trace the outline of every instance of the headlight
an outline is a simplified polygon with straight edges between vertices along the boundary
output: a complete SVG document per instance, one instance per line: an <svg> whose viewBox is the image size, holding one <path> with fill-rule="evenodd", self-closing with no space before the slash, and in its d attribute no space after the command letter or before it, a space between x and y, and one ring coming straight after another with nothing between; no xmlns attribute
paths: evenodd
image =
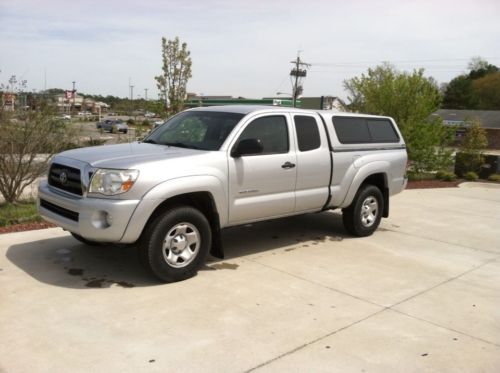
<svg viewBox="0 0 500 373"><path fill-rule="evenodd" d="M89 189L89 193L97 193L105 195L114 195L124 193L131 189L139 174L139 170L126 170L104 169L99 169L93 174Z"/></svg>

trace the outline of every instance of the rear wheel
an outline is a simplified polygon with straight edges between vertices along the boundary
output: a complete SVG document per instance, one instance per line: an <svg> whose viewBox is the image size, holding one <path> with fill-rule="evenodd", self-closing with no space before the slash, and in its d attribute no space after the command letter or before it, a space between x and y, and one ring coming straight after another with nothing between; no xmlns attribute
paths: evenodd
<svg viewBox="0 0 500 373"><path fill-rule="evenodd" d="M139 254L144 265L157 277L163 281L168 282L180 281L194 276L205 261L211 247L211 229L207 218L197 209L187 206L181 206L169 210L155 219L145 230L139 242Z"/></svg>
<svg viewBox="0 0 500 373"><path fill-rule="evenodd" d="M360 187L351 205L343 210L343 220L344 226L349 233L359 237L369 236L378 228L384 207L382 192L374 185L367 184Z"/></svg>

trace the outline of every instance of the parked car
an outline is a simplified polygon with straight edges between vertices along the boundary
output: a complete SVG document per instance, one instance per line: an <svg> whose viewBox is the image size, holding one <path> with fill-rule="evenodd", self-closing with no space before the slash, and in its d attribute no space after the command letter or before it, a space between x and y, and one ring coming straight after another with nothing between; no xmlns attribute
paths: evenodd
<svg viewBox="0 0 500 373"><path fill-rule="evenodd" d="M62 114L59 118L63 120L71 120L71 115L67 114Z"/></svg>
<svg viewBox="0 0 500 373"><path fill-rule="evenodd" d="M77 239L89 245L104 243L137 244L143 264L162 281L178 281L194 276L203 265L209 253L217 257L223 257L221 229L281 217L341 209L346 232L359 237L369 236L376 230L383 217L389 217L389 197L403 191L407 181L405 174L407 154L403 138L393 118L360 114L278 107L237 105L189 109L176 115L139 142L69 150L54 156L47 178L39 183L39 210L42 217L68 230Z"/></svg>
<svg viewBox="0 0 500 373"><path fill-rule="evenodd" d="M152 112L146 112L144 116L147 118L152 118L156 117L156 114Z"/></svg>
<svg viewBox="0 0 500 373"><path fill-rule="evenodd" d="M129 129L128 125L125 123L120 119L107 119L101 122L100 122L96 125L98 129L103 129L104 131L108 131L112 133L118 132L127 133Z"/></svg>

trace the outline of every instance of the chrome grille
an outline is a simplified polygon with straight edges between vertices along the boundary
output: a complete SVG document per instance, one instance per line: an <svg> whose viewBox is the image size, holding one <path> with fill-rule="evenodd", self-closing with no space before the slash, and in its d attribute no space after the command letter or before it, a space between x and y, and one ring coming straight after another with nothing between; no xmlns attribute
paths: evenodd
<svg viewBox="0 0 500 373"><path fill-rule="evenodd" d="M81 180L81 172L79 169L57 163L53 163L50 168L48 180L49 185L68 192L74 194L81 196L83 194Z"/></svg>

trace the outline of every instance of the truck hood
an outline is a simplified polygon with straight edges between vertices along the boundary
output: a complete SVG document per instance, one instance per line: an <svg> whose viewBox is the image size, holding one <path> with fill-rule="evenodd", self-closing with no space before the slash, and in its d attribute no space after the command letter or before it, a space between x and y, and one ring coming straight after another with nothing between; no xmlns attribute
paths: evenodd
<svg viewBox="0 0 500 373"><path fill-rule="evenodd" d="M141 163L197 155L201 155L205 153L204 151L161 145L147 143L135 142L133 143L90 147L75 149L63 152L57 155L64 157L86 162L95 167L114 168L128 168Z"/></svg>

